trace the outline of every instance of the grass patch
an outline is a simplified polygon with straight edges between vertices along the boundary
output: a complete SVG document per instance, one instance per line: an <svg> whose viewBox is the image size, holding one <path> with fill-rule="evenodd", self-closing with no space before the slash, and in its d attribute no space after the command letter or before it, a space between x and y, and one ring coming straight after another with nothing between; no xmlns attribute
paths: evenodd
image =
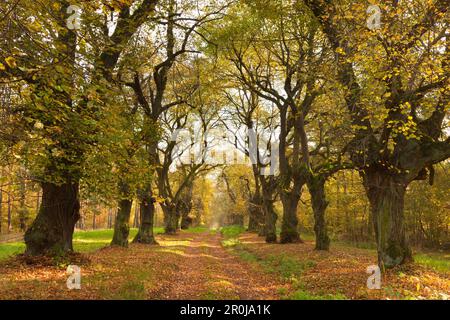
<svg viewBox="0 0 450 320"><path fill-rule="evenodd" d="M186 231L190 233L203 233L208 231L209 230L208 227L204 226L199 226L195 227L191 227L187 230Z"/></svg>
<svg viewBox="0 0 450 320"><path fill-rule="evenodd" d="M84 231L78 231L74 233L73 242L75 252L92 252L109 245L112 239L114 230L109 229L104 230ZM132 240L137 233L137 229L130 229L130 233L129 237L130 241Z"/></svg>
<svg viewBox="0 0 450 320"><path fill-rule="evenodd" d="M96 274L82 279L86 286L91 287L98 288L102 299L115 300L142 300L147 299L147 291L149 287L151 287L154 280L150 271L139 268L128 268L121 271L119 276L126 281L119 283L114 283L111 279L111 275L106 273Z"/></svg>
<svg viewBox="0 0 450 320"><path fill-rule="evenodd" d="M221 228L220 231L223 236L225 239L234 238L238 238L241 233L245 232L245 227L237 225L233 225L231 226L226 226Z"/></svg>
<svg viewBox="0 0 450 320"><path fill-rule="evenodd" d="M224 280L215 280L209 282L206 291L201 293L200 298L202 300L235 300L240 298L237 296L233 289L233 285L231 282Z"/></svg>
<svg viewBox="0 0 450 320"><path fill-rule="evenodd" d="M334 294L318 295L316 295L312 294L304 290L298 290L288 296L284 297L284 299L291 300L345 300L348 298L344 295L339 293Z"/></svg>
<svg viewBox="0 0 450 320"><path fill-rule="evenodd" d="M110 229L103 229L105 230L83 231L78 231L74 233L73 242L75 252L80 252L84 253L88 252L92 252L109 245L112 239L114 230ZM25 249L25 244L22 242L14 242L10 243L4 243L0 244L0 260L6 259L11 256L23 253ZM129 238L131 242L134 237L137 233L137 229L130 229L130 234ZM154 228L155 234L159 234L164 232L163 228Z"/></svg>
<svg viewBox="0 0 450 320"><path fill-rule="evenodd" d="M0 244L0 260L2 260L14 255L16 255L24 252L25 248L25 244L21 242L10 242L12 243L8 243Z"/></svg>
<svg viewBox="0 0 450 320"><path fill-rule="evenodd" d="M233 247L236 254L242 259L248 262L260 264L265 272L277 275L284 280L289 280L294 282L298 282L297 278L299 278L304 271L315 266L317 264L313 261L309 260L300 261L285 254L270 255L266 257L260 257L247 249L240 243L236 243ZM225 240L226 242L231 240Z"/></svg>
<svg viewBox="0 0 450 320"><path fill-rule="evenodd" d="M289 279L296 278L300 277L302 273L306 270L315 266L317 264L313 261L309 260L300 261L284 254L280 254L278 255L272 255L261 261L268 272L273 273L280 275L284 279Z"/></svg>
<svg viewBox="0 0 450 320"><path fill-rule="evenodd" d="M442 272L449 273L450 271L450 254L430 253L419 253L414 256L414 259L416 263L429 267L437 271Z"/></svg>
<svg viewBox="0 0 450 320"><path fill-rule="evenodd" d="M260 263L262 260L254 254L246 250L240 250L236 253L238 253L239 257L245 261L249 262Z"/></svg>
<svg viewBox="0 0 450 320"><path fill-rule="evenodd" d="M245 231L245 227L234 225L223 227L220 230L224 238L222 241L222 246L226 248L232 248L235 253L243 260L253 263L256 263L263 267L265 272L275 274L286 280L290 280L296 282L301 273L307 269L313 267L317 264L311 260L300 261L287 255L282 253L265 257L260 257L246 248L238 239L239 235Z"/></svg>
<svg viewBox="0 0 450 320"><path fill-rule="evenodd" d="M286 300L345 300L348 298L344 295L339 293L333 294L312 294L305 290L301 280L302 273L307 270L316 266L316 262L311 260L305 260L301 261L284 254L270 255L266 257L261 257L250 251L242 244L239 243L233 247L235 253L242 259L248 262L257 264L262 267L264 271L275 275L286 281L290 282L296 289L293 293L289 293L290 290L284 287L278 288L278 294Z"/></svg>
<svg viewBox="0 0 450 320"><path fill-rule="evenodd" d="M214 292L209 290L210 291L207 291L201 294L200 299L201 300L220 300L216 295Z"/></svg>
<svg viewBox="0 0 450 320"><path fill-rule="evenodd" d="M240 244L241 243L239 239L235 238L230 238L228 239L222 240L222 246L226 248L234 247Z"/></svg>
<svg viewBox="0 0 450 320"><path fill-rule="evenodd" d="M448 273L450 272L450 253L432 252L419 252L416 254L414 254L414 262L420 265L428 267L434 270L434 271ZM351 247L368 250L369 251L377 251L376 244L372 242L359 242L339 241L335 241L334 244L342 248Z"/></svg>
<svg viewBox="0 0 450 320"><path fill-rule="evenodd" d="M233 225L231 226L227 226L220 228L220 231L224 239L221 243L223 247L227 248L231 248L237 246L241 244L240 240L238 239L240 235L244 232L245 232L245 228L243 226Z"/></svg>

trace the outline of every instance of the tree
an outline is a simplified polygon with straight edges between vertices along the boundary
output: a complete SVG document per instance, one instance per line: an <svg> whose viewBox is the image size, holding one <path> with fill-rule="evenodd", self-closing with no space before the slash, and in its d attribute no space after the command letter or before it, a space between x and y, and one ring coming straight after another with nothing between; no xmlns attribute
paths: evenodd
<svg viewBox="0 0 450 320"><path fill-rule="evenodd" d="M95 57L89 61L91 67L88 81L84 81L82 59L76 54L84 54L77 51L77 46L81 41L76 30L70 30L66 27L67 17L66 11L70 4L66 1L48 2L48 6L36 3L18 4L13 9L15 13L4 18L15 26L19 25L29 31L24 38L17 36L23 32L18 32L10 39L11 43L20 43L21 52L15 53L8 50L1 53L0 78L21 80L28 93L27 99L30 107L23 112L22 119L30 124L27 129L38 128L47 144L43 146L41 161L37 166L43 194L40 210L35 220L25 234L26 254L35 255L53 252L63 252L72 251L72 236L75 224L79 218L79 188L85 152L92 142L92 135L95 131L95 118L98 105L92 100L102 92L101 88L95 86L101 83L107 88L106 82L101 80L111 81L114 68L129 40L140 26L151 14L157 1L151 0L144 0L131 15L131 3L119 2L117 8L118 16L115 31L108 37L107 20L101 30L106 30L100 52L88 53ZM98 18L102 16L96 9L104 7L100 2L84 6L87 17ZM100 34L95 34L99 29L94 28L91 40ZM34 19L27 20L31 13ZM54 13L46 10L51 7ZM46 39L45 43L40 39Z"/></svg>
<svg viewBox="0 0 450 320"><path fill-rule="evenodd" d="M410 3L395 1L390 5L383 6L384 21L381 30L370 30L361 22L366 20L366 9L363 4L353 5L347 1L340 2L305 0L335 51L336 66L348 111L351 116L354 132L354 139L348 150L354 165L360 170L370 203L377 242L379 263L382 268L390 268L412 260L412 254L405 235L404 216L404 202L406 189L412 181L433 176L434 165L450 157L450 141L442 130L448 108L449 94L449 75L447 71L449 64L449 37L446 38L448 2L439 0L431 1L423 6L415 6L410 10ZM351 12L344 16L343 12ZM373 95L378 99L371 99Z"/></svg>

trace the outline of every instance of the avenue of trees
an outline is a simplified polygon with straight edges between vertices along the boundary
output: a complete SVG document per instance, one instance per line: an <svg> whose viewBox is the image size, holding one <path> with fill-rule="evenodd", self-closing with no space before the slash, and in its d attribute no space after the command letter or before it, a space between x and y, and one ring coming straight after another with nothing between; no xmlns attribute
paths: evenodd
<svg viewBox="0 0 450 320"><path fill-rule="evenodd" d="M197 223L245 224L249 231L256 232L270 243L301 243L301 232L314 232L316 250L329 250L331 238L343 238L354 241L375 241L381 268L389 268L412 261L411 244L438 247L449 241L448 160L450 156L449 119L450 91L450 7L447 0L380 1L381 23L376 29L368 27L370 1L324 0L94 0L80 3L79 28L68 28L70 2L63 0L4 0L0 6L0 231L6 213L8 230L15 224L25 235L26 255L59 254L73 251L72 240L75 227L81 227L84 206L108 208L105 227L115 228L111 244L125 247L131 242L154 245L155 212L161 208L165 232L170 235ZM129 239L130 223L139 229L135 239ZM209 161L212 154L219 161ZM241 158L245 163L235 164Z"/></svg>

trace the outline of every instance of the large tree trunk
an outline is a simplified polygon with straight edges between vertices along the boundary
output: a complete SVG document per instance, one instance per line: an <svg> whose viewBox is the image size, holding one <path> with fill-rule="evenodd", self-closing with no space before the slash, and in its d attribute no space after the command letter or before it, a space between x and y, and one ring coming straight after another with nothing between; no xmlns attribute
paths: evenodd
<svg viewBox="0 0 450 320"><path fill-rule="evenodd" d="M171 235L172 235L176 234L178 223L179 216L177 215L176 208L173 204L169 203L167 204L162 204L161 206L163 210L164 215L165 227L165 233Z"/></svg>
<svg viewBox="0 0 450 320"><path fill-rule="evenodd" d="M129 236L129 223L131 214L132 202L130 195L130 190L129 186L125 183L121 182L119 186L120 191L122 199L118 202L118 210L115 221L114 233L111 245L114 245L123 247L127 247L129 242L128 238Z"/></svg>
<svg viewBox="0 0 450 320"><path fill-rule="evenodd" d="M189 229L193 222L193 219L187 215L182 215L181 225L181 229L184 230L185 230Z"/></svg>
<svg viewBox="0 0 450 320"><path fill-rule="evenodd" d="M140 212L140 222L139 229L138 233L133 241L134 242L146 244L158 244L154 237L153 227L154 227L155 206L154 204L155 202L150 190L146 190L148 191L141 195Z"/></svg>
<svg viewBox="0 0 450 320"><path fill-rule="evenodd" d="M250 232L259 232L259 224L257 215L255 214L255 210L252 208L250 208L249 211L249 217L247 231Z"/></svg>
<svg viewBox="0 0 450 320"><path fill-rule="evenodd" d="M265 239L267 243L276 243L277 241L276 226L276 222L278 217L274 209L272 200L266 199L264 201L265 228Z"/></svg>
<svg viewBox="0 0 450 320"><path fill-rule="evenodd" d="M181 213L181 228L182 230L186 230L192 225L193 219L188 215L191 213L193 205L193 189L194 185L191 181L185 188L177 204L178 212Z"/></svg>
<svg viewBox="0 0 450 320"><path fill-rule="evenodd" d="M412 261L412 253L405 236L404 217L403 208L404 210L404 200L407 184L406 179L393 176L388 173L385 174L380 172L367 170L363 176L364 183L371 207L373 223L377 242L378 252L378 260L379 264L382 269L394 267L398 265Z"/></svg>
<svg viewBox="0 0 450 320"><path fill-rule="evenodd" d="M293 191L289 192L281 192L281 199L283 206L283 210L282 227L280 237L280 243L293 243L300 242L300 238L298 230L298 224L297 211L298 203L300 199L300 193Z"/></svg>
<svg viewBox="0 0 450 320"><path fill-rule="evenodd" d="M264 222L263 231L259 234L265 237L266 243L276 243L277 241L276 224L278 217L275 211L274 206L274 195L276 187L276 182L273 177L267 178L261 175L257 175L261 183L262 199Z"/></svg>
<svg viewBox="0 0 450 320"><path fill-rule="evenodd" d="M187 230L192 224L193 220L189 215L192 209L192 200L190 199L188 203L186 203L184 202L181 206L180 210L181 214L181 229L183 230Z"/></svg>
<svg viewBox="0 0 450 320"><path fill-rule="evenodd" d="M310 193L315 222L314 227L316 241L315 250L329 250L330 240L328 236L325 218L325 214L328 203L326 199L325 188L325 179L318 177L310 177L308 184L308 188Z"/></svg>
<svg viewBox="0 0 450 320"><path fill-rule="evenodd" d="M127 199L119 200L119 205L117 214L115 222L114 233L111 245L115 245L124 247L128 247L129 227L129 222L131 211L132 204L132 200Z"/></svg>
<svg viewBox="0 0 450 320"><path fill-rule="evenodd" d="M42 202L39 211L35 220L25 234L26 255L57 254L73 251L72 238L75 225L80 217L79 186L78 182L75 183L66 183L61 185L57 185L52 183L42 183Z"/></svg>

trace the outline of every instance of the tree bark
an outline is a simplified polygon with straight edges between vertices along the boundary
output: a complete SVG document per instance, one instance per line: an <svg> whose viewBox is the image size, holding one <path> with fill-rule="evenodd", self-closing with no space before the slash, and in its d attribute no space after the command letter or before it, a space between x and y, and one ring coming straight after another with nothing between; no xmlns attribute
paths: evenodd
<svg viewBox="0 0 450 320"><path fill-rule="evenodd" d="M277 186L273 176L267 178L261 175L257 175L261 182L262 200L264 219L264 223L263 232L259 233L265 236L266 243L276 243L277 241L276 224L278 217L275 211L274 206L274 196L275 190Z"/></svg>
<svg viewBox="0 0 450 320"><path fill-rule="evenodd" d="M119 186L122 198L118 204L118 210L115 221L114 233L111 245L114 245L124 247L128 246L129 229L130 229L129 225L130 215L131 215L132 201L130 195L130 190L129 186L125 183L121 182Z"/></svg>
<svg viewBox="0 0 450 320"><path fill-rule="evenodd" d="M185 210L182 212L181 221L181 228L182 230L186 230L190 228L193 223L193 217L192 219L189 215L190 211Z"/></svg>
<svg viewBox="0 0 450 320"><path fill-rule="evenodd" d="M295 119L293 148L291 157L292 159L291 164L287 155L287 138L288 134L287 123L287 118L288 106L283 106L280 110L280 148L279 158L280 166L280 171L279 188L280 196L283 206L282 229L281 228L280 243L295 243L301 241L298 230L297 206L301 196L302 188L306 181L302 181L300 174L300 144L303 151L303 143L301 143L302 122L303 116L301 112L297 113L292 110L292 115ZM306 153L302 154L305 163L309 166L309 155L307 151L307 145L305 145L306 149ZM291 99L291 108L295 105L294 101Z"/></svg>
<svg viewBox="0 0 450 320"><path fill-rule="evenodd" d="M325 216L326 209L328 205L328 201L326 200L325 187L325 179L318 177L310 177L308 184L308 188L310 193L315 222L314 227L316 241L315 248L317 250L329 250L330 240L327 231Z"/></svg>
<svg viewBox="0 0 450 320"><path fill-rule="evenodd" d="M262 228L263 228L264 224L263 202L260 194L258 193L251 198L249 205L249 210L248 208L249 214L248 231L250 232L254 232L259 233Z"/></svg>
<svg viewBox="0 0 450 320"><path fill-rule="evenodd" d="M253 208L249 209L249 218L247 230L248 232L252 232L254 233L259 231L259 224Z"/></svg>
<svg viewBox="0 0 450 320"><path fill-rule="evenodd" d="M280 236L280 243L293 243L300 242L300 238L299 233L297 228L298 226L297 209L300 196L292 192L281 194L281 198L283 206L282 228Z"/></svg>
<svg viewBox="0 0 450 320"><path fill-rule="evenodd" d="M79 186L78 182L59 185L51 183L42 183L42 202L39 211L35 220L25 234L26 252L27 255L56 254L64 253L73 251L72 238L75 225L80 217L79 208L80 210L79 194L78 190Z"/></svg>
<svg viewBox="0 0 450 320"><path fill-rule="evenodd" d="M278 218L277 214L276 214L272 203L268 203L265 207L266 211L265 213L266 217L265 222L266 222L265 235L267 244L268 243L276 243L277 241L276 226L276 222Z"/></svg>
<svg viewBox="0 0 450 320"><path fill-rule="evenodd" d="M119 201L119 205L118 212L116 218L113 239L110 245L115 245L124 247L128 247L129 227L129 221L131 210L132 205L132 201L128 199L124 199Z"/></svg>
<svg viewBox="0 0 450 320"><path fill-rule="evenodd" d="M172 235L176 234L178 223L178 216L176 211L176 207L172 204L170 203L168 204L163 204L162 207L164 215L165 225L165 234Z"/></svg>
<svg viewBox="0 0 450 320"><path fill-rule="evenodd" d="M285 191L286 186L280 185L280 196L283 206L283 214L282 227L280 237L280 243L295 243L302 242L298 230L298 225L297 210L299 201L300 201L303 185L307 182L305 178L300 172L296 172L292 180L293 185L290 191Z"/></svg>
<svg viewBox="0 0 450 320"><path fill-rule="evenodd" d="M378 250L378 260L379 264L382 269L389 268L412 261L412 253L405 236L404 217L403 213L405 192L406 192L407 183L404 179L377 171L366 171L363 177L365 187L371 207L374 228Z"/></svg>
<svg viewBox="0 0 450 320"><path fill-rule="evenodd" d="M155 206L155 201L152 195L151 190L146 190L148 191L141 194L140 201L140 222L139 229L138 233L132 242L138 243L149 244L158 244L156 240L155 240L153 228L154 228Z"/></svg>

